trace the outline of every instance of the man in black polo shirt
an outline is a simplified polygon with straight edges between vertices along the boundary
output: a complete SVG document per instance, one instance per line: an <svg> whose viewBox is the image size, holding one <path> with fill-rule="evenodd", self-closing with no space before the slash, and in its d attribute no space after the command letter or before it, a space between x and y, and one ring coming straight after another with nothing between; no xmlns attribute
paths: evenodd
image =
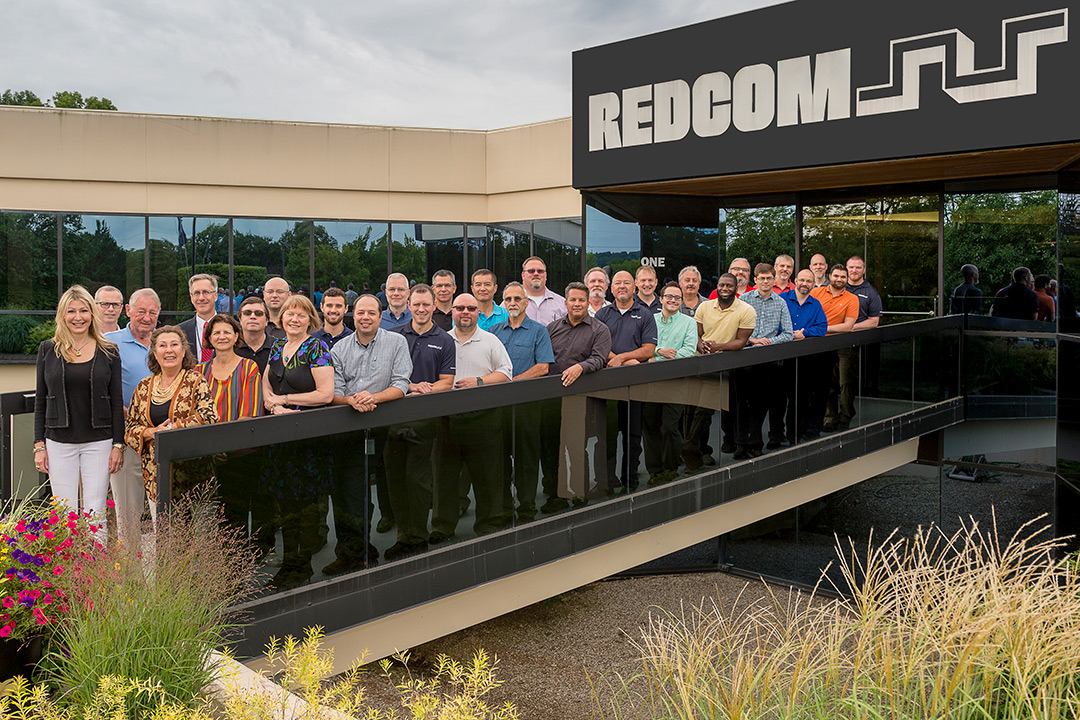
<svg viewBox="0 0 1080 720"><path fill-rule="evenodd" d="M1028 320L1036 320L1039 309L1038 297L1032 289L1034 281L1033 275L1027 267L1017 267L1012 274L1012 283L999 291L996 295L990 310L990 315L995 317Z"/></svg>
<svg viewBox="0 0 1080 720"><path fill-rule="evenodd" d="M453 325L451 306L453 298L456 293L456 280L453 272L446 269L441 269L432 274L432 288L435 299L435 305L432 315L432 322L443 330L449 332Z"/></svg>
<svg viewBox="0 0 1080 720"><path fill-rule="evenodd" d="M616 302L597 311L596 318L607 326L612 335L612 345L607 364L609 368L648 362L655 352L658 336L654 315L636 299L634 278L629 272L619 271L612 279L611 289ZM613 418L609 409L607 448L609 465L609 491L615 490L615 484L611 483L617 432L623 432L623 455L617 477L624 491L628 492L637 486L637 474L641 451L641 404L637 402L619 402L617 404L617 424L612 423Z"/></svg>
<svg viewBox="0 0 1080 720"><path fill-rule="evenodd" d="M444 423L441 417L390 426L384 454L389 495L397 526L397 542L384 553L385 560L392 560L426 550L428 543L428 514L432 501L432 455L435 441ZM408 395L424 394L452 389L454 380L456 351L453 338L431 321L436 299L432 290L427 284L417 284L411 289L408 300L411 321L392 330L406 336L413 364Z"/></svg>
<svg viewBox="0 0 1080 720"><path fill-rule="evenodd" d="M257 296L252 295L244 299L240 305L238 313L243 335L243 341L235 350L237 355L254 361L258 366L261 373L265 370L274 339L267 331L269 312L264 300Z"/></svg>

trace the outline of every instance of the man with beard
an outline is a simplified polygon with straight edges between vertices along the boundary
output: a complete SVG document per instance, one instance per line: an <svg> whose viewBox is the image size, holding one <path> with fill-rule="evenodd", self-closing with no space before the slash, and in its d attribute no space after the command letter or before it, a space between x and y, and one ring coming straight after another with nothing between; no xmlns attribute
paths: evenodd
<svg viewBox="0 0 1080 720"><path fill-rule="evenodd" d="M843 385L839 366L841 353L845 354L850 364L851 348L843 348L835 353L828 353L822 359L822 381L830 386L824 401L811 408L812 412L807 432L811 439L823 429L833 432L836 428L836 418L841 418L842 409L853 402L850 396L854 387ZM814 289L811 295L821 302L827 319L827 335L852 332L859 312L858 299L846 290L848 282L847 267L836 263L829 272L829 286ZM845 403L843 395L846 391L850 395ZM850 422L850 414L846 419Z"/></svg>
<svg viewBox="0 0 1080 720"><path fill-rule="evenodd" d="M790 445L796 444L801 436L805 436L810 416L810 408L816 404L815 400L828 390L821 381L820 362L816 356L803 356L784 360L769 415L769 449L779 448L786 435ZM798 341L811 337L825 336L828 323L821 303L810 295L814 287L814 276L812 271L804 269L795 277L795 290L787 291L781 295L787 302L792 321L794 341Z"/></svg>
<svg viewBox="0 0 1080 720"><path fill-rule="evenodd" d="M595 316L596 312L611 303L606 298L609 282L607 273L601 267L594 267L587 272L584 279L584 283L588 289L588 315Z"/></svg>
<svg viewBox="0 0 1080 720"><path fill-rule="evenodd" d="M352 334L353 330L344 325L344 319L347 309L347 297L345 292L335 287L330 287L323 293L321 307L324 319L323 326L320 330L315 332L313 336L323 340L331 351L338 341Z"/></svg>
<svg viewBox="0 0 1080 720"><path fill-rule="evenodd" d="M540 257L532 256L524 261L522 268L522 282L526 290L528 302L526 313L528 317L546 326L566 314L565 300L562 296L547 288L547 274L546 265Z"/></svg>
<svg viewBox="0 0 1080 720"><path fill-rule="evenodd" d="M693 318L699 305L708 299L700 294L701 274L696 266L688 266L681 269L678 276L678 281L682 295L682 303L679 311Z"/></svg>

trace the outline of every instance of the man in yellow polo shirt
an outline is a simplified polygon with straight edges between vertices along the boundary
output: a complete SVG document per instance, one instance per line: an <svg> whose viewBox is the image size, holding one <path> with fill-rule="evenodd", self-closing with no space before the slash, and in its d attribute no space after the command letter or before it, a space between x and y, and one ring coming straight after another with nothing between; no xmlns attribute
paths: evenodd
<svg viewBox="0 0 1080 720"><path fill-rule="evenodd" d="M724 273L718 278L717 297L700 303L695 313L699 340L698 352L702 354L740 350L744 348L755 327L756 313L753 308L736 297L738 281L733 273ZM684 428L683 458L688 471L695 471L704 464L715 464L708 451L708 445L713 409L694 407L692 412L687 412L683 419L689 426ZM724 437L721 452L734 452L734 405L730 397L728 405L731 410L721 412L721 422Z"/></svg>

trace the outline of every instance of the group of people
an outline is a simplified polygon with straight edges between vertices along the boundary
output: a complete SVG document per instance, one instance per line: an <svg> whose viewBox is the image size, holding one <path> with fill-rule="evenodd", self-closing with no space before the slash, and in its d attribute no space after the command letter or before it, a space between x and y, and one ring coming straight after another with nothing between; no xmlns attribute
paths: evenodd
<svg viewBox="0 0 1080 720"><path fill-rule="evenodd" d="M1060 318L1064 331L1071 331L1076 328L1077 318L1075 298L1070 287L1063 285L1059 288L1058 280L1047 274L1036 275L1025 265L1014 269L1011 275L1011 283L1001 288L995 295L988 309L989 316L1010 319L1054 322ZM973 264L964 264L961 269L963 282L954 289L950 302L950 314L984 314L983 294L979 287L979 269ZM1059 265L1058 272L1063 273L1064 267Z"/></svg>
<svg viewBox="0 0 1080 720"><path fill-rule="evenodd" d="M75 507L82 485L82 507L103 515L110 485L121 539L137 534L147 499L153 516L157 499L154 435L163 430L343 404L363 413L404 397L556 375L565 387L599 369L775 344L876 326L881 314L880 296L864 279L865 265L858 256L830 268L820 255L793 277L794 260L783 254L772 265L735 258L710 299L700 295L701 273L689 266L660 288L655 269L644 264L634 273L593 268L558 294L547 286L546 264L537 256L524 261L520 278L500 288L494 272L483 268L472 273L468 292L459 292L453 271L438 270L428 283L413 283L397 272L386 278L385 299L327 287L318 307L278 276L241 300L235 316L218 311L218 278L194 274L187 285L196 316L182 323L158 327L160 300L152 288L136 289L124 303L122 292L106 285L93 297L79 285L66 290L58 303L55 336L39 346L34 452L37 469L48 473L54 495ZM227 514L271 554L280 529L284 550L275 584L286 588L306 582L315 573L311 558L326 544L331 503L337 541L334 560L322 570L327 576L368 566L380 556L369 537L377 498L380 534L396 529L396 541L383 555L387 560L407 556L453 537L470 502L475 502L474 533L483 534L568 507L567 491L558 487L560 462L566 462L559 434L561 400L556 398L510 409L470 412L373 429L374 455L333 440L272 446L264 453L234 453L214 466ZM756 365L730 374L732 404L721 413L724 451L739 459L848 425L853 415L854 351L818 355L813 362ZM713 409L632 401L611 403L606 463L592 492L611 494L635 489L642 449L651 485L673 479L683 463L690 472L715 461L709 441ZM615 463L618 432L623 434L621 462ZM761 435L765 415L770 417L767 447ZM183 473L173 470L173 485L184 485ZM130 319L125 328L117 327L122 310Z"/></svg>

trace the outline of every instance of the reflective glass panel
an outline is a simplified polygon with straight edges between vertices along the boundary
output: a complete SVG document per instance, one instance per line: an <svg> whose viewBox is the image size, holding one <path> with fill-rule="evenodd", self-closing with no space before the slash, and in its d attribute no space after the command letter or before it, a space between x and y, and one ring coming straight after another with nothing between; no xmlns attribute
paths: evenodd
<svg viewBox="0 0 1080 720"><path fill-rule="evenodd" d="M432 273L440 269L449 269L458 276L463 265L464 240L462 236L465 227L459 224L416 224L393 223L391 227L392 247L392 272L402 272L412 281L429 283ZM459 290L465 285L459 280Z"/></svg>
<svg viewBox="0 0 1080 720"><path fill-rule="evenodd" d="M144 286L144 269L146 222L144 216L118 216L64 215L63 252L64 287L69 287L74 284L81 284L93 294L101 285L111 285L120 289L126 299L132 291Z"/></svg>
<svg viewBox="0 0 1080 720"><path fill-rule="evenodd" d="M229 256L228 251L228 220L223 218L188 217L150 217L149 229L150 274L149 285L156 290L162 302L163 322L169 322L193 311L186 282L192 274L209 273L224 279L227 286ZM171 318L165 313L175 313Z"/></svg>

